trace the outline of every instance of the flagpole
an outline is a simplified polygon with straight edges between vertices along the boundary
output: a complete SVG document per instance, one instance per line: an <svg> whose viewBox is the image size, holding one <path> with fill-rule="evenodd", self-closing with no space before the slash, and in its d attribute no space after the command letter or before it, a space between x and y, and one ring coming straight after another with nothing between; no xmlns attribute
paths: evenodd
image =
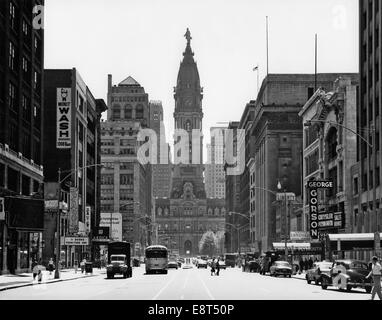
<svg viewBox="0 0 382 320"><path fill-rule="evenodd" d="M317 91L317 34L315 34L315 91Z"/></svg>
<svg viewBox="0 0 382 320"><path fill-rule="evenodd" d="M267 54L266 52L267 58L267 76L269 73L269 49L268 34L269 30L268 32L268 16L266 16L266 50Z"/></svg>

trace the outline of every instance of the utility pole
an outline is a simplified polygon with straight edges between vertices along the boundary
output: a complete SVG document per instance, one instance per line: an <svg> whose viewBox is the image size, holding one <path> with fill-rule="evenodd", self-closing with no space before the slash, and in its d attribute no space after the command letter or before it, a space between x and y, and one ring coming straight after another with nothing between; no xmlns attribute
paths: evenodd
<svg viewBox="0 0 382 320"><path fill-rule="evenodd" d="M57 200L57 211L56 232L57 237L56 246L56 266L54 279L59 279L60 277L59 269L60 265L60 245L61 247L60 238L61 235L60 230L60 219L61 221L60 212L60 206L61 186L61 170L59 167L58 172L58 188L57 193L58 191Z"/></svg>

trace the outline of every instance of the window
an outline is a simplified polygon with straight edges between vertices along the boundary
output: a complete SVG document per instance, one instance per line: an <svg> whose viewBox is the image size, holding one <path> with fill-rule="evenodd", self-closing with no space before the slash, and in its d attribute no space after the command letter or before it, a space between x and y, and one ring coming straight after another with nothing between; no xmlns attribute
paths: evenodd
<svg viewBox="0 0 382 320"><path fill-rule="evenodd" d="M18 151L18 132L17 127L14 123L10 122L8 127L9 135L10 148L16 151Z"/></svg>
<svg viewBox="0 0 382 320"><path fill-rule="evenodd" d="M114 175L112 174L102 174L101 177L101 184L108 185L113 185L114 183Z"/></svg>
<svg viewBox="0 0 382 320"><path fill-rule="evenodd" d="M144 117L144 109L142 105L138 105L136 109L136 119L143 119Z"/></svg>
<svg viewBox="0 0 382 320"><path fill-rule="evenodd" d="M16 71L16 65L15 56L16 56L15 52L16 50L14 44L11 42L9 42L9 52L8 65L11 70Z"/></svg>
<svg viewBox="0 0 382 320"><path fill-rule="evenodd" d="M307 176L313 173L319 169L318 164L318 150L316 150L305 159L306 165L306 174Z"/></svg>
<svg viewBox="0 0 382 320"><path fill-rule="evenodd" d="M41 125L41 110L40 106L36 105L34 107L34 123L35 127L40 129Z"/></svg>
<svg viewBox="0 0 382 320"><path fill-rule="evenodd" d="M121 174L120 177L120 184L123 185L132 185L133 183L133 174Z"/></svg>
<svg viewBox="0 0 382 320"><path fill-rule="evenodd" d="M358 194L358 177L354 177L353 180L353 194L356 195Z"/></svg>
<svg viewBox="0 0 382 320"><path fill-rule="evenodd" d="M112 111L112 119L115 120L120 120L121 116L121 107L118 105L114 105Z"/></svg>
<svg viewBox="0 0 382 320"><path fill-rule="evenodd" d="M128 104L125 108L125 119L132 119L132 107L129 105Z"/></svg>
<svg viewBox="0 0 382 320"><path fill-rule="evenodd" d="M40 94L41 86L41 78L40 74L36 71L34 71L33 76L33 89L37 92L35 93Z"/></svg>
<svg viewBox="0 0 382 320"><path fill-rule="evenodd" d="M22 59L22 60L23 79L27 82L30 81L29 78L30 63L29 62L24 56Z"/></svg>
<svg viewBox="0 0 382 320"><path fill-rule="evenodd" d="M23 142L22 149L22 153L25 157L29 159L31 156L31 143L30 134L28 132L24 132L23 135L23 139L22 144Z"/></svg>
<svg viewBox="0 0 382 320"><path fill-rule="evenodd" d="M9 4L9 16L11 29L12 28L16 30L17 25L16 22L16 10L15 6L11 1Z"/></svg>
<svg viewBox="0 0 382 320"><path fill-rule="evenodd" d="M15 86L11 83L9 83L9 105L10 109L17 110L16 99L16 90Z"/></svg>

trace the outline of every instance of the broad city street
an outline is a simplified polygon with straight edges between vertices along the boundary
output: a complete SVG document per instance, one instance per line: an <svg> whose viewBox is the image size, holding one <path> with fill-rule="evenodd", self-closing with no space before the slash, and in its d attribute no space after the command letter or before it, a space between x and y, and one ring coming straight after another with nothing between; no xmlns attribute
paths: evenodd
<svg viewBox="0 0 382 320"><path fill-rule="evenodd" d="M251 273L243 272L238 268L229 268L220 272L220 276L210 276L210 269L170 269L167 275L159 274L145 275L145 266L133 268L133 277L126 279L118 277L114 279L106 279L105 270L97 271L94 276L69 281L23 287L0 292L0 300L122 300L272 300L368 300L371 295L360 289L354 289L350 292L337 290L329 287L327 291L313 284L309 285L297 275L291 278L263 276L258 273Z"/></svg>

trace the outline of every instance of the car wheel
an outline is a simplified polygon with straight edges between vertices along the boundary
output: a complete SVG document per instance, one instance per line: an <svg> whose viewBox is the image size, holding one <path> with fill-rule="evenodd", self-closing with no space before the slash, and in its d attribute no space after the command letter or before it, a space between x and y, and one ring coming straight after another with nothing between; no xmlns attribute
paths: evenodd
<svg viewBox="0 0 382 320"><path fill-rule="evenodd" d="M369 293L372 291L372 287L368 287L370 286L366 287L365 286L365 290L368 294Z"/></svg>
<svg viewBox="0 0 382 320"><path fill-rule="evenodd" d="M311 284L311 280L307 277L306 276L307 284Z"/></svg>
<svg viewBox="0 0 382 320"><path fill-rule="evenodd" d="M323 278L322 281L321 285L322 289L325 289L323 290L327 289L329 282L327 278Z"/></svg>
<svg viewBox="0 0 382 320"><path fill-rule="evenodd" d="M289 278L291 278L291 275L289 275Z"/></svg>
<svg viewBox="0 0 382 320"><path fill-rule="evenodd" d="M319 285L319 280L317 279L315 279L314 283L315 281L315 285Z"/></svg>
<svg viewBox="0 0 382 320"><path fill-rule="evenodd" d="M347 285L346 289L348 290L346 291L351 291L352 290L352 286L351 285Z"/></svg>

